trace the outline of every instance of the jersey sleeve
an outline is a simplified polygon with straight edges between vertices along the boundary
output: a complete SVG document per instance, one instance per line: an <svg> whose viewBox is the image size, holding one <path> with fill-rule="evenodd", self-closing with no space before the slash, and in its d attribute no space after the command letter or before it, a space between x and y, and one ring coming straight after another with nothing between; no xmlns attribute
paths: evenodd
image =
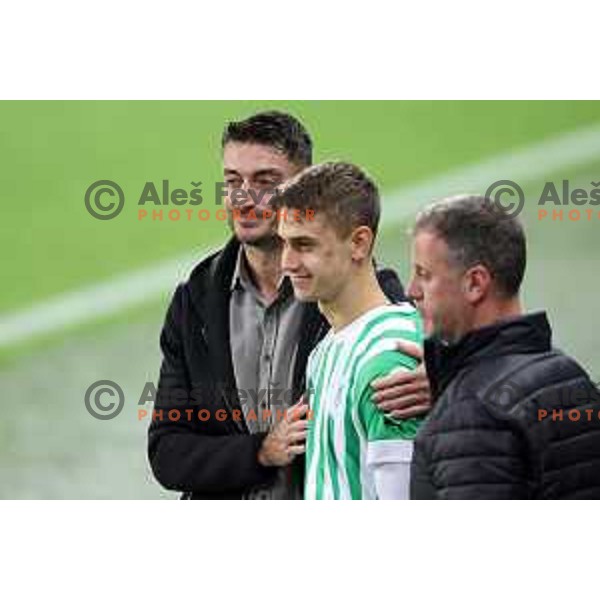
<svg viewBox="0 0 600 600"><path fill-rule="evenodd" d="M373 477L377 498L382 499L409 499L410 469L413 447L413 440L423 419L419 417L407 419L395 419L383 413L374 403L371 384L375 379L389 375L398 370L415 370L417 361L396 351L388 350L370 359L361 370L359 380L358 415L367 437L367 466Z"/></svg>
<svg viewBox="0 0 600 600"><path fill-rule="evenodd" d="M416 360L395 350L387 350L370 359L360 370L357 383L358 415L369 442L389 440L413 440L423 419L423 417L417 417L406 419L395 419L383 413L375 404L373 400L374 392L371 385L374 380L391 374L399 370L414 370L418 364Z"/></svg>

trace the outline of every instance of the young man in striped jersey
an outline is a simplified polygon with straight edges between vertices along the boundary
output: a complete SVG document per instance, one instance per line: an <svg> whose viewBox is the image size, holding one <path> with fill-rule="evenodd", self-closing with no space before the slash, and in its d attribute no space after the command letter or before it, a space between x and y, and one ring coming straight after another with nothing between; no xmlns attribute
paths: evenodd
<svg viewBox="0 0 600 600"><path fill-rule="evenodd" d="M418 365L414 359L397 351L397 339L422 344L422 327L417 311L408 303L391 305L377 282L372 256L373 247L380 217L379 193L371 179L355 166L347 163L325 163L307 169L286 184L276 200L278 208L306 214L306 208L314 211L313 219L280 219L279 233L283 241L282 269L291 279L295 295L300 301L317 301L320 310L331 325L331 330L310 355L307 368L307 382L312 417L307 421L305 499L381 499L408 498L412 444L420 422L419 418L400 420L384 415L374 404L372 382L399 370L413 370ZM302 447L305 439L298 433L298 447Z"/></svg>

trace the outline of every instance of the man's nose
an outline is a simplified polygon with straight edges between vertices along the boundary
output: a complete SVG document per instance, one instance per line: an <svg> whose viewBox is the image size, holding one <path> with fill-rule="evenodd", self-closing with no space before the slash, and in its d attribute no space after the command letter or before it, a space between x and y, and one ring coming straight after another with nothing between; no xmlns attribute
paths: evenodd
<svg viewBox="0 0 600 600"><path fill-rule="evenodd" d="M236 195L234 195L235 200L233 202L234 208L240 209L247 206L251 207L255 204L254 191L250 182L246 180L244 180L241 185L236 189L241 191L238 191Z"/></svg>
<svg viewBox="0 0 600 600"><path fill-rule="evenodd" d="M409 282L407 290L407 295L412 299L417 301L421 299L422 294L420 288L416 282L415 278L413 276Z"/></svg>

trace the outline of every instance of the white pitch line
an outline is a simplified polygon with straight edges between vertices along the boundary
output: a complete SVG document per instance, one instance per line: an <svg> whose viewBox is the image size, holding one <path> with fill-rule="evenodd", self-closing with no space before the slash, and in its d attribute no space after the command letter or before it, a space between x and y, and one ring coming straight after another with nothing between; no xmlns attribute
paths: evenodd
<svg viewBox="0 0 600 600"><path fill-rule="evenodd" d="M459 193L484 193L489 185L498 180L509 179L523 185L562 169L568 169L600 160L600 124L548 138L537 143L488 158L478 163L453 170L416 185L404 187L384 198L385 228L397 224L414 214L420 207L439 197ZM211 249L204 248L115 277L104 282L59 295L19 311L0 316L0 348L115 314L125 309L142 304L174 289L176 284L184 279L192 268Z"/></svg>
<svg viewBox="0 0 600 600"><path fill-rule="evenodd" d="M47 301L36 304L29 308L0 318L0 347L6 346L113 314L156 298L162 294L174 289L178 282L182 281L202 256L203 250L194 256L190 254L158 263L153 266L123 274L99 284L86 287L54 297Z"/></svg>
<svg viewBox="0 0 600 600"><path fill-rule="evenodd" d="M383 208L386 225L403 220L413 215L422 207L432 201L450 195L469 193L483 194L493 182L506 179L514 181L523 187L547 175L552 175L562 169L566 170L595 162L600 165L600 123L563 134L553 136L531 145L488 158L478 163L450 171L419 184L401 189L394 193L389 203L384 200Z"/></svg>

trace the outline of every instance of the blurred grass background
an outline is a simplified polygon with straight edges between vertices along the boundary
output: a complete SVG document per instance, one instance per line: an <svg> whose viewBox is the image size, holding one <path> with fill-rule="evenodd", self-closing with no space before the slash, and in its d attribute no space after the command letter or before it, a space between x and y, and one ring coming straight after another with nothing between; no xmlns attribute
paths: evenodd
<svg viewBox="0 0 600 600"><path fill-rule="evenodd" d="M190 181L203 181L204 208L215 211L213 187L221 178L220 135L224 123L270 107L293 112L307 125L315 142L315 160L345 159L365 167L378 181L384 193L384 225L377 252L383 261L397 268L405 283L409 275L409 239L406 232L412 220L385 226L386 202L400 201L396 191L462 167L573 131L600 124L600 102L4 102L0 103L0 183L3 195L0 246L3 258L0 319L66 293L186 254L200 258L206 248L216 247L229 235L222 221L137 221L137 201L146 181L170 180L171 186L190 190ZM174 497L154 484L145 459L146 420L137 421L137 402L146 381L156 381L160 359L158 337L170 291L165 291L109 317L90 317L86 324L0 347L0 390L5 416L0 422L0 498L143 498ZM535 202L546 180L569 178L574 186L590 189L590 182L600 180L600 156L583 164L556 171L524 185L527 201L523 216L528 230L529 260L523 295L528 309L547 308L554 324L556 343L575 356L595 375L600 374L600 344L593 332L600 285L596 276L600 220L572 222L538 221ZM96 421L85 410L83 400L87 387L99 379L115 380L125 390L125 410L112 421ZM124 211L112 221L96 221L86 211L83 200L88 185L99 179L113 180L123 188L126 199ZM415 198L416 206L431 198Z"/></svg>

